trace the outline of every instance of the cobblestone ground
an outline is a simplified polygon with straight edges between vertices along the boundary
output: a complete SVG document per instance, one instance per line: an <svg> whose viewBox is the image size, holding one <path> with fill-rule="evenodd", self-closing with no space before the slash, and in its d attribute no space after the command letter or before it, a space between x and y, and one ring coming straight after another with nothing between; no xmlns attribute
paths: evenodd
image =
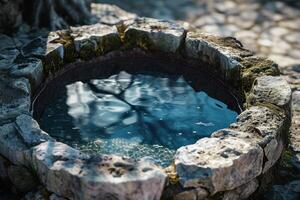
<svg viewBox="0 0 300 200"><path fill-rule="evenodd" d="M283 170L283 178L288 171L297 171L293 174L289 173L288 177L299 180L297 191L300 196L300 0L294 0L277 1L267 0L170 0L142 0L138 1L132 0L99 0L96 2L115 4L127 11L143 16L166 19L187 21L192 27L196 27L201 29L205 32L226 36L232 36L238 38L248 48L263 56L267 56L279 64L282 74L291 85L293 92L293 99L292 106L293 114L291 132L291 141L290 146L293 151L292 160L293 169ZM287 186L286 188L282 188L274 192L281 193L292 187Z"/></svg>
<svg viewBox="0 0 300 200"><path fill-rule="evenodd" d="M175 20L187 21L193 26L201 29L205 32L226 36L233 36L241 40L246 47L272 59L279 64L283 74L289 76L288 80L292 85L293 89L300 90L300 5L300 1L296 0L292 1L285 1L239 0L161 0L157 1L149 0L136 1L132 0L98 0L98 2L115 4L126 10L137 14L141 16L145 16Z"/></svg>

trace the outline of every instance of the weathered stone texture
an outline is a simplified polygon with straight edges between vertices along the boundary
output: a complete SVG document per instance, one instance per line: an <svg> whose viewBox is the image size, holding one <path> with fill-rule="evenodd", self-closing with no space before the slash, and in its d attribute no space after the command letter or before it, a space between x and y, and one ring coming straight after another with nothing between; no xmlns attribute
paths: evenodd
<svg viewBox="0 0 300 200"><path fill-rule="evenodd" d="M26 150L28 149L21 139L18 135L18 134L13 123L9 124L6 124L2 126L0 126L0 154L4 156L6 158L11 162L17 165L21 165L26 163Z"/></svg>
<svg viewBox="0 0 300 200"><path fill-rule="evenodd" d="M264 150L265 158L266 158L264 166L263 172L265 172L272 166L273 166L280 157L286 142L286 135L288 128L288 118L286 114L282 111L272 108L265 107L261 106L253 106L246 110L241 113L237 118L237 122L231 125L230 128L237 130L242 131L247 134L241 134L241 132L224 131L220 131L213 134L215 136L221 136L230 135L236 137L241 137L250 142L260 145Z"/></svg>
<svg viewBox="0 0 300 200"><path fill-rule="evenodd" d="M249 92L256 78L262 76L266 75L273 76L279 76L280 72L276 63L266 58L254 56L250 56L252 57L247 57L242 59L241 62L242 66L241 71L241 82L243 89L245 92Z"/></svg>
<svg viewBox="0 0 300 200"><path fill-rule="evenodd" d="M231 190L249 181L259 175L262 171L263 151L258 145L254 145L242 139L234 137L230 137L226 138L206 138L200 139L197 143L179 148L176 153L175 160L176 169L179 176L180 182L184 187L202 187L206 188L213 194L219 191Z"/></svg>
<svg viewBox="0 0 300 200"><path fill-rule="evenodd" d="M23 77L27 78L30 82L32 86L33 89L40 85L43 79L43 65L41 60L36 58L25 58L23 59L22 59L17 62L13 63L10 71L10 75L13 77Z"/></svg>
<svg viewBox="0 0 300 200"><path fill-rule="evenodd" d="M239 61L241 57L247 56L253 54L249 51L244 49L240 44L235 38L223 38L203 33L195 32L188 32L185 43L185 50L184 55L191 58L199 59L213 66L215 71L219 72L225 79L229 80L233 79L237 79L239 72L241 67Z"/></svg>
<svg viewBox="0 0 300 200"><path fill-rule="evenodd" d="M45 38L41 37L38 37L34 39L29 41L23 46L22 45L21 51L23 56L28 57L43 57L41 56L45 55L47 43L47 40Z"/></svg>
<svg viewBox="0 0 300 200"><path fill-rule="evenodd" d="M15 43L13 39L13 38L10 37L4 34L0 33L0 44L1 44L0 48L0 52L5 49L12 49L16 47Z"/></svg>
<svg viewBox="0 0 300 200"><path fill-rule="evenodd" d="M37 145L43 142L50 141L54 141L54 139L50 137L47 133L41 130L38 123L32 117L28 115L21 115L16 118L15 126L19 134L27 146L29 146L29 147Z"/></svg>
<svg viewBox="0 0 300 200"><path fill-rule="evenodd" d="M293 91L292 102L292 107L293 115L291 129L292 130L290 136L290 145L293 151L298 152L300 153L300 91L295 91L294 93Z"/></svg>
<svg viewBox="0 0 300 200"><path fill-rule="evenodd" d="M75 48L77 53L78 53L81 58L86 59L97 56L112 50L117 49L121 46L121 41L117 30L115 26L111 26L100 24L96 24L94 25L85 26L79 27L72 27L71 30L71 34L74 39Z"/></svg>
<svg viewBox="0 0 300 200"><path fill-rule="evenodd" d="M225 192L223 197L222 200L240 200L247 199L251 194L255 192L259 185L259 183L257 179L255 179L233 190Z"/></svg>
<svg viewBox="0 0 300 200"><path fill-rule="evenodd" d="M118 28L122 39L126 47L139 47L143 49L150 50L155 50L170 53L174 53L178 51L185 38L186 32L184 29L177 24L168 21L149 18L136 18L138 19L126 21L118 25Z"/></svg>
<svg viewBox="0 0 300 200"><path fill-rule="evenodd" d="M281 77L277 76L278 77L272 76L261 76L263 77L258 77L255 81L251 91L247 98L247 103L254 105L261 104L272 104L279 107L284 108L289 112L290 112L291 93L291 89L288 83Z"/></svg>
<svg viewBox="0 0 300 200"><path fill-rule="evenodd" d="M159 199L165 183L166 175L158 168L150 162L145 160L138 161L114 156L104 156L96 158L91 158L64 144L56 142L45 142L33 148L32 153L31 162L41 181L45 185L48 190L65 197L73 199L92 199L100 197L106 199L112 198L121 199Z"/></svg>
<svg viewBox="0 0 300 200"><path fill-rule="evenodd" d="M23 114L29 114L30 104L31 104L30 99L31 92L30 85L28 80L24 78L13 79L5 75L1 75L0 78L0 108L1 106L0 113L0 125L6 123L12 122L18 115Z"/></svg>
<svg viewBox="0 0 300 200"><path fill-rule="evenodd" d="M20 53L19 50L15 49L3 49L5 50L0 50L0 70L9 70L11 67L14 61Z"/></svg>

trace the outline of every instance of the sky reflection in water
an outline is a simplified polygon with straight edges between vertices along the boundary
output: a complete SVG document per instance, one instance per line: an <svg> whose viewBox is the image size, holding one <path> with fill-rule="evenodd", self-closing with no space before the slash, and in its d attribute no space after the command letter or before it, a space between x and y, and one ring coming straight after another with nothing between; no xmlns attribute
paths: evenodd
<svg viewBox="0 0 300 200"><path fill-rule="evenodd" d="M76 82L68 85L60 91L58 96L46 109L40 120L41 127L55 138L87 153L99 153L124 155L139 158L146 156L153 158L157 163L165 167L170 164L176 149L184 145L191 144L203 137L208 136L216 130L226 127L235 120L237 113L227 108L225 104L210 97L203 91L197 92L188 84L182 76L156 76L141 74L132 75L123 71L106 79L91 80L87 82Z"/></svg>

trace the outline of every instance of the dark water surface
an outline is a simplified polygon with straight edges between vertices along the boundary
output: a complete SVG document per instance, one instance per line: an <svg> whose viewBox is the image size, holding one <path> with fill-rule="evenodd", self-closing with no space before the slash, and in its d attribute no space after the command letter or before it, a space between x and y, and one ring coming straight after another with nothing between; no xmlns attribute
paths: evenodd
<svg viewBox="0 0 300 200"><path fill-rule="evenodd" d="M212 132L225 127L236 120L238 110L236 99L218 79L210 78L209 74L196 68L168 60L161 59L131 57L97 63L87 63L73 69L49 82L35 100L33 106L35 118L39 121L42 129L58 140L90 154L114 154L136 158L150 157L163 167L168 166L172 161L176 149L184 145L195 143L200 138L210 136Z"/></svg>

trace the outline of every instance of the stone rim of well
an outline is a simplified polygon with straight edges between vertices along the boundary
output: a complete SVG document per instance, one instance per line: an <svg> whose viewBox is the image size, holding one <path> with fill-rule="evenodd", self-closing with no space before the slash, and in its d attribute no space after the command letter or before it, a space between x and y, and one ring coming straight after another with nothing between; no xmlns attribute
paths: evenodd
<svg viewBox="0 0 300 200"><path fill-rule="evenodd" d="M221 37L202 33L198 30L186 30L179 25L169 21L146 18L136 18L124 21L116 25L97 24L71 28L63 31L50 32L46 41L38 37L21 48L22 54L27 56L26 63L16 64L11 67L12 71L4 74L1 81L8 85L3 87L8 94L3 103L3 109L0 113L0 154L16 165L21 165L33 170L43 185L50 191L67 198L74 199L91 199L98 196L114 196L120 199L159 199L165 187L165 183L172 184L179 184L182 188L196 195L203 194L203 198L220 193L229 196L236 191L242 191L251 184L250 194L256 190L259 185L258 181L278 160L284 148L290 121L290 112L291 90L287 82L281 77L276 64L266 58L257 57L251 52L243 48L239 41L231 37ZM110 155L92 157L62 143L57 142L41 129L36 121L32 118L30 110L31 96L41 83L52 77L69 63L73 63L78 59L87 60L117 50L126 50L138 48L146 52L161 52L181 56L187 59L195 59L209 64L216 73L221 73L224 80L239 92L245 101L244 109L239 115L236 122L229 127L215 132L211 137L198 140L195 144L184 146L178 149L175 156L174 165L163 170L147 159L136 160ZM46 50L37 53L28 47L43 41L46 45ZM14 97L13 92L17 92L19 96ZM6 106L11 103L15 106Z"/></svg>

